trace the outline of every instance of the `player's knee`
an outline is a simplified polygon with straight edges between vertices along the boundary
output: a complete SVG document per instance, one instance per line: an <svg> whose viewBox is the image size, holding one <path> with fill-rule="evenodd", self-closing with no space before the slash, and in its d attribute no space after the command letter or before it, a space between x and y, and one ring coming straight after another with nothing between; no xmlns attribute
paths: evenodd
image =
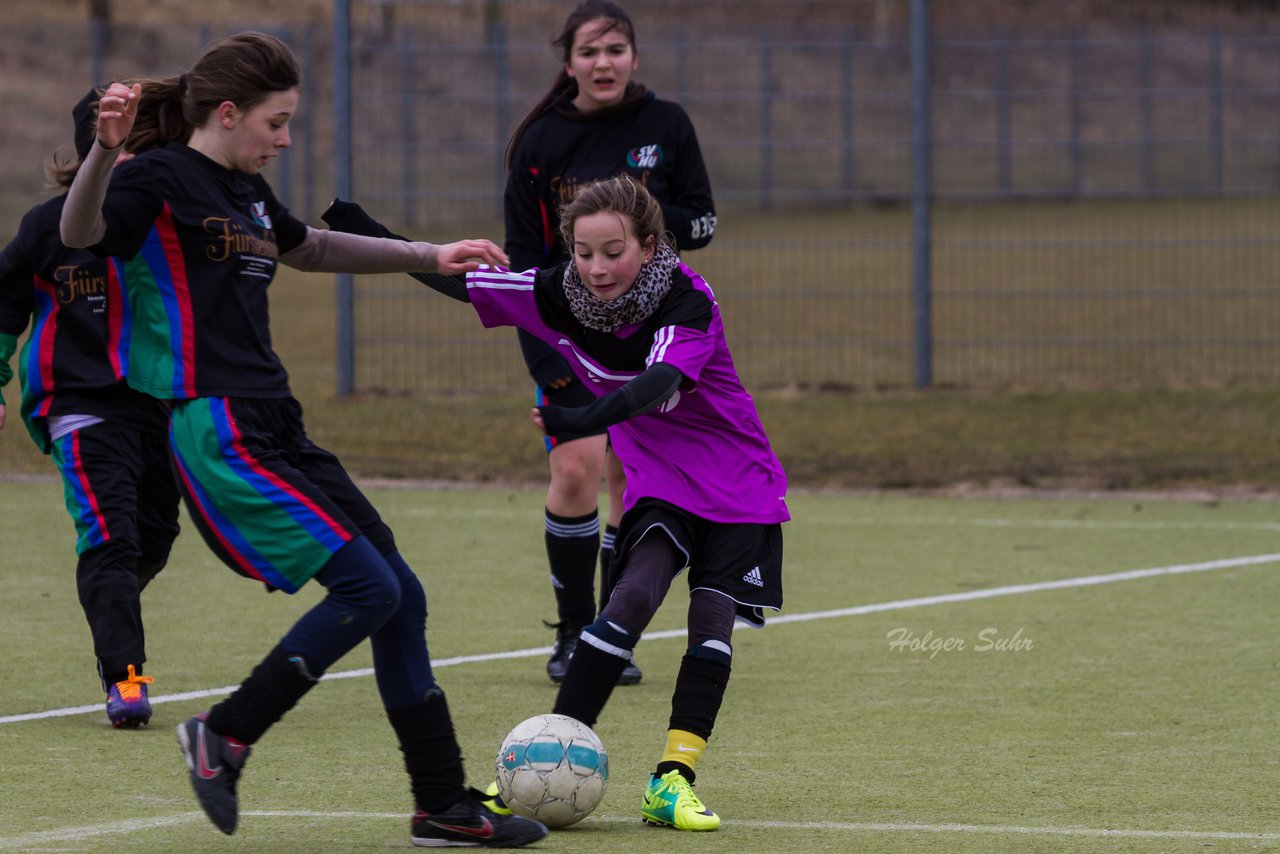
<svg viewBox="0 0 1280 854"><path fill-rule="evenodd" d="M584 444L575 442L560 446L551 455L551 490L562 498L570 501L587 497L594 499L598 492L603 467L596 454L587 453L588 448L580 446Z"/></svg>
<svg viewBox="0 0 1280 854"><path fill-rule="evenodd" d="M108 540L81 554L77 562L77 575L82 582L104 577L116 572L138 573L140 559L140 552L137 543L127 538L117 538Z"/></svg>
<svg viewBox="0 0 1280 854"><path fill-rule="evenodd" d="M334 606L346 615L345 619L365 624L370 632L377 629L395 614L401 603L403 587L395 571L370 548L347 554L339 553L326 569L328 596ZM361 558L358 566L350 565L353 557Z"/></svg>
<svg viewBox="0 0 1280 854"><path fill-rule="evenodd" d="M162 546L144 547L137 562L136 571L140 586L144 587L160 573L167 565L170 555L171 542Z"/></svg>

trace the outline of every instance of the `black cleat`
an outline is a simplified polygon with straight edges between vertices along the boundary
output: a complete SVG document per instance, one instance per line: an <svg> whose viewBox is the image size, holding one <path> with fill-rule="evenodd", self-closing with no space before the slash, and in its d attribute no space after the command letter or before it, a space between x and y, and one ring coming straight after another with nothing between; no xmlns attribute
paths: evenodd
<svg viewBox="0 0 1280 854"><path fill-rule="evenodd" d="M244 763L251 751L250 747L233 738L219 735L208 729L206 723L207 713L202 713L180 724L177 729L178 739L189 769L190 780L200 804L213 823L224 833L229 835L235 832L238 818L236 784Z"/></svg>
<svg viewBox="0 0 1280 854"><path fill-rule="evenodd" d="M620 676L617 684L623 686L634 685L639 683L642 678L642 672L632 659L625 666Z"/></svg>
<svg viewBox="0 0 1280 854"><path fill-rule="evenodd" d="M557 636L552 653L546 665L546 670L549 677L554 684L560 684L567 673L570 661L578 643L581 630L568 627L563 623L547 625L557 630Z"/></svg>
<svg viewBox="0 0 1280 854"><path fill-rule="evenodd" d="M497 814L482 804L487 795L470 789L461 800L445 809L433 814L420 809L413 816L411 824L411 841L415 847L479 847L502 848L518 847L540 840L548 834L548 828L540 822L519 816Z"/></svg>

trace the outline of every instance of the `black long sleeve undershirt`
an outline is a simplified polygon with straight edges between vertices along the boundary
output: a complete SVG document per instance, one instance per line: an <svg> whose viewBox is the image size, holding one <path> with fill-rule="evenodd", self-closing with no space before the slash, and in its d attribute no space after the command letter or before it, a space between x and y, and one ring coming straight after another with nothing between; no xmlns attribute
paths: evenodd
<svg viewBox="0 0 1280 854"><path fill-rule="evenodd" d="M646 413L668 400L679 388L684 379L683 373L673 366L660 363L653 365L625 385L583 407L573 408L545 406L539 408L548 435L567 433L589 434L598 432L609 426Z"/></svg>
<svg viewBox="0 0 1280 854"><path fill-rule="evenodd" d="M393 232L366 212L359 204L335 199L321 217L332 230L375 237L388 238L407 241L407 238ZM469 303L470 299L467 291L465 275L447 275L435 273L411 272L410 276L438 292L455 300Z"/></svg>

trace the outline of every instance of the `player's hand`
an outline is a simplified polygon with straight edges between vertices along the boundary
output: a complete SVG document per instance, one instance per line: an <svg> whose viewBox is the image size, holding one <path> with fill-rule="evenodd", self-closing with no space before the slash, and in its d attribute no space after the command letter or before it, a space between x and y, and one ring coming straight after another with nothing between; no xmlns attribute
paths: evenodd
<svg viewBox="0 0 1280 854"><path fill-rule="evenodd" d="M530 413L532 422L545 434L546 432L545 422L540 408L535 407L532 408ZM0 415L2 415L2 411L0 411Z"/></svg>
<svg viewBox="0 0 1280 854"><path fill-rule="evenodd" d="M510 262L500 247L487 239L468 239L439 246L436 257L437 261L437 268L435 272L446 275L451 275L474 271L482 264L490 266L505 266Z"/></svg>
<svg viewBox="0 0 1280 854"><path fill-rule="evenodd" d="M0 430L4 429L5 419L5 404L0 403Z"/></svg>
<svg viewBox="0 0 1280 854"><path fill-rule="evenodd" d="M109 149L117 148L125 141L135 122L142 91L141 84L126 85L118 82L112 82L100 99L97 126L97 137L102 146Z"/></svg>

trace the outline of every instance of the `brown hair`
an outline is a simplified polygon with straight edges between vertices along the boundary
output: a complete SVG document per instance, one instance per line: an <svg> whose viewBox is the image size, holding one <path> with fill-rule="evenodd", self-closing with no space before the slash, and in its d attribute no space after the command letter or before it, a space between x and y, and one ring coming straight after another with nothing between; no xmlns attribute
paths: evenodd
<svg viewBox="0 0 1280 854"><path fill-rule="evenodd" d="M301 70L290 48L275 36L256 32L245 32L215 41L203 53L187 73L178 76L144 81L137 117L128 141L129 151L143 151L175 140L186 142L195 128L203 124L211 112L225 101L231 101L242 111L250 110L273 93L289 90L301 86Z"/></svg>
<svg viewBox="0 0 1280 854"><path fill-rule="evenodd" d="M655 241L655 247L665 241L674 248L674 241L667 235L661 205L639 181L624 173L616 177L591 183L582 188L571 202L562 208L560 223L561 238L566 246L574 245L574 226L578 218L600 212L610 212L631 218L635 233L642 247L651 236Z"/></svg>
<svg viewBox="0 0 1280 854"><path fill-rule="evenodd" d="M512 135L506 151L505 165L509 169L516 149L526 130L532 122L551 109L554 104L564 96L577 94L577 83L567 72L564 66L569 62L574 41L578 28L591 21L602 20L606 23L594 36L598 37L615 30L625 33L634 54L637 49L634 24L626 11L616 4L605 0L585 0L577 5L568 16L558 36L552 40L552 45L560 50L561 64L558 73L549 90L520 123ZM631 100L645 90L637 84L629 81L624 100Z"/></svg>
<svg viewBox="0 0 1280 854"><path fill-rule="evenodd" d="M62 149L57 149L44 166L47 188L69 188L74 180L83 161L78 158L67 158Z"/></svg>

